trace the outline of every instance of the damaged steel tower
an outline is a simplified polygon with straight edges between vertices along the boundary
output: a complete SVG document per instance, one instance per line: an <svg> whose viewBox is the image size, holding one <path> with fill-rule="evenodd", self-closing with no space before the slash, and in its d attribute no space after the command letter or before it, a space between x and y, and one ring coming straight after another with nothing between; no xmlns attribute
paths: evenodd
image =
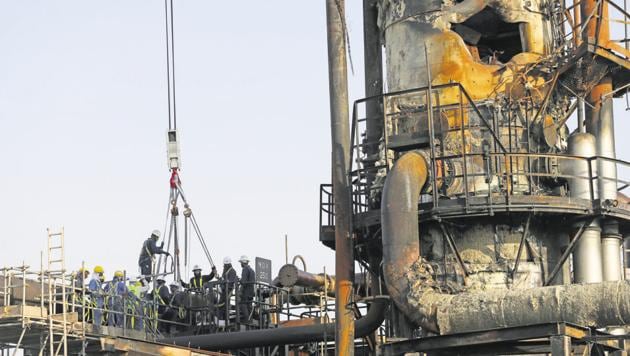
<svg viewBox="0 0 630 356"><path fill-rule="evenodd" d="M486 344L506 343L499 332L516 329L523 340L529 335L549 336L549 352L571 352L590 347L598 337L625 332L624 326L630 322L630 285L625 280L623 238L630 233L630 204L623 192L630 184L621 175L630 165L616 156L612 99L627 94L630 77L630 55L626 25L630 19L624 5L612 0L551 1L531 0L363 0L366 98L353 102L348 173L350 183L352 252L342 251L341 259L353 257L374 276L373 294L387 293L395 306L387 319L389 336L408 340L384 345L385 350L394 353L450 349L448 335L465 335L493 330L496 339L488 338ZM320 240L329 247L339 246L340 231L336 215L344 218L349 212L329 209L344 209L337 190L322 184ZM584 331L591 339L577 337L558 331L542 335L522 331L533 326L570 325Z"/></svg>

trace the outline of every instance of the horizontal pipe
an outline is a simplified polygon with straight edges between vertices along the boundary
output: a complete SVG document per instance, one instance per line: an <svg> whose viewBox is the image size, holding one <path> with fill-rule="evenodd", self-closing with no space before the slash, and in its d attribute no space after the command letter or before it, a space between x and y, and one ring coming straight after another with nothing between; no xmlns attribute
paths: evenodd
<svg viewBox="0 0 630 356"><path fill-rule="evenodd" d="M630 320L630 284L626 281L616 281L590 284L574 284L527 289L499 290L489 290L482 293L464 293L456 295L445 295L430 291L423 295L423 302L432 303L433 309L429 318L436 320L441 334L448 334L498 328L557 322L568 322L580 325L595 327L626 325Z"/></svg>
<svg viewBox="0 0 630 356"><path fill-rule="evenodd" d="M292 287L296 285L301 287L318 288L323 287L326 283L327 278L328 290L335 290L335 280L333 276L321 274L314 274L299 269L293 264L286 264L280 268L277 278L283 287Z"/></svg>
<svg viewBox="0 0 630 356"><path fill-rule="evenodd" d="M330 323L295 327L282 327L274 329L266 329L237 332L190 336L184 336L160 340L161 343L178 345L214 351L280 345L300 344L310 342L320 342L326 340L331 341L335 340L335 323ZM375 297L371 303L367 314L354 322L355 337L363 337L377 329L383 322L389 303L388 297Z"/></svg>
<svg viewBox="0 0 630 356"><path fill-rule="evenodd" d="M293 264L286 264L280 268L278 275L273 281L277 281L278 285L284 287L290 287L297 286L315 289L319 289L327 285L329 294L335 295L334 294L336 280L335 276L321 273L319 274L312 273L301 270ZM366 275L363 273L356 273L354 276L355 293L358 293L361 289L365 287L365 279Z"/></svg>

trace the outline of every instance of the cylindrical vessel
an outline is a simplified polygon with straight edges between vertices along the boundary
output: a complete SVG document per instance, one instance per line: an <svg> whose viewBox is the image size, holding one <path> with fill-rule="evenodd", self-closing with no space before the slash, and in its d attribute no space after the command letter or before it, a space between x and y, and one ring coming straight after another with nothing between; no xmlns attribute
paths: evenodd
<svg viewBox="0 0 630 356"><path fill-rule="evenodd" d="M602 260L601 231L599 225L599 221L595 220L586 228L577 244L573 253L574 283L596 283L603 281ZM571 167L569 171L572 176L569 180L570 197L574 198L590 200L592 195L595 195L596 185L589 179L596 174L592 172L595 168L592 162L576 159L571 161ZM575 133L569 137L568 144L569 153L572 155L588 158L596 155L596 141L594 136L589 133ZM592 167L589 173L589 163Z"/></svg>
<svg viewBox="0 0 630 356"><path fill-rule="evenodd" d="M622 279L622 273L621 250L622 240L620 235L615 236L613 235L606 235L602 239L602 253L605 257L603 265L603 281L616 281Z"/></svg>
<svg viewBox="0 0 630 356"><path fill-rule="evenodd" d="M621 256L622 237L619 233L619 225L617 221L613 219L607 219L603 221L602 228L602 248L603 270L603 281L615 281L623 279L622 274L623 270L622 255Z"/></svg>
<svg viewBox="0 0 630 356"><path fill-rule="evenodd" d="M616 159L615 146L613 108L612 97L602 97L601 106L599 110L599 117L597 131L597 155L601 157L612 159ZM617 199L617 168L615 162L604 158L597 159L598 181L598 188L599 196L602 201L607 200L613 200ZM611 78L605 78L600 85L608 90L612 90Z"/></svg>
<svg viewBox="0 0 630 356"><path fill-rule="evenodd" d="M602 254L601 231L597 222L595 222L585 229L573 253L574 275L574 283L597 283L603 281L602 260Z"/></svg>
<svg viewBox="0 0 630 356"><path fill-rule="evenodd" d="M594 197L597 197L597 186L595 182L591 182L590 178L596 176L596 166L594 162L581 159L571 159L567 161L569 167L568 172L573 176L569 180L570 197L591 200L591 190L592 188ZM575 133L568 138L568 150L570 155L588 158L596 156L597 152L596 145L596 137L589 133ZM589 163L591 167L589 171Z"/></svg>

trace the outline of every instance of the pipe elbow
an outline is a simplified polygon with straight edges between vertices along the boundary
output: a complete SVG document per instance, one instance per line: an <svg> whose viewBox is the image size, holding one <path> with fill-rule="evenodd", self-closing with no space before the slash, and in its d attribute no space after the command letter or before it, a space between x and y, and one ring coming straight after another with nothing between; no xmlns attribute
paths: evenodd
<svg viewBox="0 0 630 356"><path fill-rule="evenodd" d="M397 160L387 177L384 185L381 206L383 261L384 278L390 295L397 306L409 316L411 320L420 325L426 324L426 316L408 303L407 299L412 281L406 276L412 265L420 259L421 254L419 237L418 202L420 194L428 178L428 165L424 156L420 152L413 151L405 154Z"/></svg>

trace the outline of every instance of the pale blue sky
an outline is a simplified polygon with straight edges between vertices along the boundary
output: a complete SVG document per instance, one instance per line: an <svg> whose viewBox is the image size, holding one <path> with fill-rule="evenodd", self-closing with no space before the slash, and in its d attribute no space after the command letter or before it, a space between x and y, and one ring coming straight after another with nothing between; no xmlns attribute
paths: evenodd
<svg viewBox="0 0 630 356"><path fill-rule="evenodd" d="M113 1L57 0L0 0L0 123L4 134L0 143L4 171L0 180L1 206L0 265L17 265L23 260L37 267L46 242L45 228L65 225L68 268L77 269L83 259L89 267L104 264L109 277L115 269L127 269L131 275L137 274L137 258L142 242L153 228L162 229L169 190L165 151L167 120L163 2L159 0ZM226 254L235 259L242 254L272 258L275 271L284 263L284 233L290 234L290 254L304 254L310 270L333 269L333 253L318 242L318 188L330 179L330 143L324 1L241 1L175 0L178 125L182 142L183 184L215 260L220 261ZM350 75L350 100L363 97L361 1L349 0L348 19L356 76ZM616 102L618 155L623 159L628 147L623 137L628 128L624 102ZM195 262L204 261L198 247L193 255Z"/></svg>

